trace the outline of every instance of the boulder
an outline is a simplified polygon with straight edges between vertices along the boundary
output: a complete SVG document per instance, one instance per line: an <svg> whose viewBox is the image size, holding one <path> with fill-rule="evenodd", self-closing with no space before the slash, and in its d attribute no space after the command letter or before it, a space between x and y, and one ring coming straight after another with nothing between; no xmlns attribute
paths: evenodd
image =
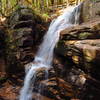
<svg viewBox="0 0 100 100"><path fill-rule="evenodd" d="M61 31L60 35L61 33L61 39L68 40L77 40L92 39L98 39L100 36L100 19L96 19L94 20L90 21L92 22L86 22L79 25L76 25L72 27L68 28L67 28L62 31Z"/></svg>
<svg viewBox="0 0 100 100"><path fill-rule="evenodd" d="M9 17L7 21L8 27L9 27L7 31L7 36L6 40L7 48L6 46L7 63L8 67L7 68L7 72L13 72L15 68L20 69L18 68L24 69L24 67L23 67L25 64L30 62L33 61L35 53L36 53L38 45L39 45L41 41L46 30L47 25L45 21L44 22L43 18L38 15L31 9L26 7L21 6L15 10ZM9 67L10 69L11 67L12 71L10 70L8 71ZM15 72L17 72L16 70Z"/></svg>
<svg viewBox="0 0 100 100"><path fill-rule="evenodd" d="M8 22L9 26L13 28L12 26L18 23L19 22L23 21L32 20L34 21L34 15L33 10L24 6L20 6L17 10L16 8L16 12L15 10L10 16L8 20Z"/></svg>
<svg viewBox="0 0 100 100"><path fill-rule="evenodd" d="M56 52L57 53L60 55L62 55L66 57L70 58L70 60L72 60L76 66L84 70L85 70L85 72L89 73L94 76L94 77L99 79L100 78L100 74L99 73L100 69L99 65L100 67L100 61L99 63L100 57L100 51L99 53L100 49L100 44L99 46L100 42L100 39L97 39L93 40L71 40L67 41L64 43L60 44L60 46L58 46L58 48Z"/></svg>
<svg viewBox="0 0 100 100"><path fill-rule="evenodd" d="M64 76L67 78L65 80L62 78L56 75L58 74L55 73L55 69L54 71L53 67L49 68L51 67L47 68L49 67L44 67L40 66L39 69L37 66L35 74L35 81L33 78L32 81L34 82L33 91L33 99L36 100L36 98L41 98L43 97L48 100L48 99L53 100L67 100L65 99L69 100L73 97L74 97L80 93L79 89L80 91L83 87L85 83L86 79L84 76L84 72L80 70L74 69L72 69L66 73L68 75ZM28 72L31 66L34 67L34 64L38 64L38 62L36 62L32 63L34 62L27 64L26 67L26 73Z"/></svg>
<svg viewBox="0 0 100 100"><path fill-rule="evenodd" d="M74 67L75 66L82 69L83 70L87 73L92 75L94 77L98 79L100 79L99 69L100 71L99 64L100 66L99 59L100 59L99 55L100 55L99 51L100 47L99 48L100 36L100 5L100 1L98 0L85 0L82 4L80 16L80 25L76 25L70 28L67 28L62 31L61 30L60 39L55 49L55 53L60 56L64 57L66 60L70 59L70 63L72 63Z"/></svg>
<svg viewBox="0 0 100 100"><path fill-rule="evenodd" d="M41 85L43 88L42 92L41 90L40 93L41 94L55 100L64 100L65 99L70 100L70 98L74 95L71 85L66 82L63 80L59 78L58 79L58 84L56 78L50 78L50 79L42 81L41 84Z"/></svg>
<svg viewBox="0 0 100 100"><path fill-rule="evenodd" d="M99 18L100 16L100 0L84 0L81 13L81 22L84 23L82 22L87 22L92 20L96 18Z"/></svg>
<svg viewBox="0 0 100 100"><path fill-rule="evenodd" d="M82 24L74 26L70 28L64 29L66 30L61 31L61 36L57 46L56 45L55 51L57 55L60 55L65 57L65 59L69 59L73 62L73 66L75 66L82 69L83 70L87 73L91 74L94 77L98 79L100 78L99 69L100 71L99 67L100 63L99 64L100 56L99 58L100 52L99 53L100 46L99 48L100 40L100 19L95 19L90 22L86 22Z"/></svg>

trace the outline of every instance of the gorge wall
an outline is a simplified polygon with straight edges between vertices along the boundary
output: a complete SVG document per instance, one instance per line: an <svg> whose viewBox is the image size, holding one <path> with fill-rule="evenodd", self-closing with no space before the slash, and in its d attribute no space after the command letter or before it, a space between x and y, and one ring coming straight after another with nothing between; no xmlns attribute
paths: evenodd
<svg viewBox="0 0 100 100"><path fill-rule="evenodd" d="M70 100L73 98L77 98L83 100L99 100L100 90L100 58L100 1L98 0L87 0L85 1L84 1L81 9L80 24L70 28L68 28L62 31L60 35L60 39L58 43L55 48L55 54L53 62L53 66L54 67L49 70L49 79L45 80L44 77L44 69L43 68L37 71L36 81L35 86L37 87L34 87L35 92L33 95L33 99L36 100L38 95L42 98L46 100ZM4 44L5 45L4 49L0 49L0 54L6 54L6 61L7 65L2 69L8 73L12 74L12 77L14 77L14 82L16 79L18 83L17 85L12 81L7 81L8 83L4 84L2 89L1 87L0 91L1 89L0 95L0 99L7 100L16 100L16 97L18 97L20 88L22 86L23 78L25 76L17 76L17 80L16 78L16 72L19 74L24 72L24 65L32 61L33 61L35 53L37 52L37 49L47 29L48 25L48 24L43 21L39 16L34 14L34 13L31 9L25 8L21 8L12 13L8 20L7 25L6 36L3 35L4 38L5 36L5 40L6 41L2 40L2 34L0 34L0 44L1 48ZM38 84L41 84L44 88L44 90L40 92L40 94L38 94ZM10 90L12 94L10 94L12 96L7 96L11 93L8 91L9 87L4 86L9 83L10 84ZM14 95L12 99L12 97L13 93ZM2 55L1 59L2 57L5 55ZM12 88L11 84L13 84Z"/></svg>
<svg viewBox="0 0 100 100"><path fill-rule="evenodd" d="M56 53L65 57L72 60L72 61L77 67L82 69L88 73L89 73L95 77L99 79L100 77L100 73L99 75L100 67L99 69L100 64L99 61L100 59L99 54L100 56L99 52L100 46L99 48L100 30L100 18L99 11L100 13L99 5L100 7L100 2L98 1L86 0L88 1L83 2L81 14L80 19L81 24L71 28L66 29L61 32L61 36L60 40L56 49Z"/></svg>

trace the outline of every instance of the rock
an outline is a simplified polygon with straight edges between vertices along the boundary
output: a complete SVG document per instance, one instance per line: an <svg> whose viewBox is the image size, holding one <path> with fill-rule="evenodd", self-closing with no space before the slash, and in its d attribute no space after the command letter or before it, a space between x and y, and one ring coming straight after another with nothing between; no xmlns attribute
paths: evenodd
<svg viewBox="0 0 100 100"><path fill-rule="evenodd" d="M78 88L82 89L82 88L86 82L87 79L86 79L84 71L80 70L82 69L75 68L71 68L71 69L67 71L66 75L66 79L69 83Z"/></svg>
<svg viewBox="0 0 100 100"><path fill-rule="evenodd" d="M6 44L5 40L6 36L3 25L2 28L0 25L0 72L5 72L6 65L5 64L5 50Z"/></svg>
<svg viewBox="0 0 100 100"><path fill-rule="evenodd" d="M55 59L59 60L53 63L56 64L56 73L59 73L63 75L60 75L58 74L63 80L67 82L71 85L73 89L76 94L71 99L87 100L98 99L100 94L99 92L100 90L99 88L100 82L98 82L100 79L100 73L99 75L100 67L100 56L100 44L100 20L99 10L98 8L97 10L96 5L99 9L98 5L100 6L100 4L98 0L93 1L91 0L87 0L83 2L83 3L80 21L81 23L70 28L67 28L62 31L61 30L59 42L55 48L55 53L58 58ZM91 79L87 78L88 76L89 74L92 78ZM92 79L93 77L93 81ZM84 93L84 97L83 95ZM79 92L80 91L82 92Z"/></svg>
<svg viewBox="0 0 100 100"><path fill-rule="evenodd" d="M74 95L75 95L73 91L73 89L71 85L67 82L60 78L56 76L56 74L53 68L52 67L48 69L46 68L48 67L42 67L41 65L41 67L37 69L35 75L37 76L35 76L36 78L35 79L33 91L33 97L35 100L36 96L35 98L34 93L39 95L39 97L43 97L48 98L52 100L52 99L55 100L65 100L67 98L69 100L70 100L70 98ZM27 70L31 68L27 68L34 65L34 63L31 63L26 65L26 71L27 69L26 73L29 71Z"/></svg>
<svg viewBox="0 0 100 100"><path fill-rule="evenodd" d="M26 73L27 73L31 67L32 67L37 65L37 68L33 70L37 70L36 71L35 73L36 77L35 83L38 84L37 82L39 81L40 82L42 80L44 80L48 78L55 77L55 72L53 68L51 67L49 67L41 66L41 64L37 62L32 62L25 65L25 67L26 71L25 69ZM38 67L39 66L41 67Z"/></svg>
<svg viewBox="0 0 100 100"><path fill-rule="evenodd" d="M60 47L58 50L58 52L61 52L62 50L62 53L58 53L67 57L70 57L75 64L82 69L86 70L85 71L90 73L94 75L94 77L98 77L98 79L100 78L99 69L100 71L99 67L100 63L99 64L100 56L99 58L100 54L100 48L99 43L100 45L100 40L98 39L94 40L82 40L78 41L80 40L67 41L61 46L60 44L59 48ZM63 46L64 45L65 49L64 51Z"/></svg>
<svg viewBox="0 0 100 100"><path fill-rule="evenodd" d="M43 80L41 84L44 88L43 87L43 91L41 91L41 94L46 96L55 100L55 99L58 100L64 100L66 98L69 100L70 100L70 97L75 94L72 93L72 89L70 85L63 80L58 78L59 83L57 84L56 78L51 78L51 79L44 81Z"/></svg>
<svg viewBox="0 0 100 100"><path fill-rule="evenodd" d="M38 99L49 100L55 100L50 98L49 98L38 93L33 93L33 97L32 100L37 100L38 97Z"/></svg>
<svg viewBox="0 0 100 100"><path fill-rule="evenodd" d="M98 39L100 36L100 19L95 19L97 20L93 20L90 22L86 22L80 25L76 25L70 28L64 29L66 30L61 31L61 39L68 40L76 40L91 39Z"/></svg>
<svg viewBox="0 0 100 100"><path fill-rule="evenodd" d="M7 43L7 47L6 51L8 67L7 68L7 72L13 72L14 68L15 69L19 71L19 69L22 70L25 68L23 66L28 63L32 61L33 61L35 53L36 53L38 45L39 45L41 41L46 30L45 25L47 25L45 21L31 9L26 7L22 7L22 6L20 7L13 12L8 19L7 22L9 29L7 31L7 37L6 41ZM9 67L10 69L11 67L12 71L10 70L8 71ZM17 72L16 70L15 72Z"/></svg>
<svg viewBox="0 0 100 100"><path fill-rule="evenodd" d="M19 86L15 86L14 84L12 85L9 83L7 82L3 84L2 88L0 88L0 100L17 100L18 98L18 92L20 88Z"/></svg>
<svg viewBox="0 0 100 100"><path fill-rule="evenodd" d="M59 100L64 100L66 98L69 100L70 100L71 96L73 96L74 95L72 91L72 87L67 83L63 80L58 78L59 83L57 85L57 81L56 78L48 78L50 79L40 81L40 84L38 88L37 86L37 91L35 90L37 94L39 91L40 94L47 97L51 99L52 99L56 100L54 99Z"/></svg>
<svg viewBox="0 0 100 100"><path fill-rule="evenodd" d="M5 37L5 33L3 29L0 29L0 57L4 56L5 43L5 40L4 40L6 36Z"/></svg>
<svg viewBox="0 0 100 100"><path fill-rule="evenodd" d="M12 26L10 27L13 29L26 28L24 27L28 28L32 28L32 27L34 24L32 20L27 20L29 21L21 21L20 23L20 21L15 24Z"/></svg>
<svg viewBox="0 0 100 100"><path fill-rule="evenodd" d="M85 0L83 3L81 14L81 22L87 22L93 20L95 18L99 18L100 16L100 1L98 0Z"/></svg>
<svg viewBox="0 0 100 100"><path fill-rule="evenodd" d="M9 26L11 27L16 24L17 24L17 22L25 21L29 20L33 20L34 22L34 14L32 9L25 7L21 6L17 9L15 9L17 10L13 12L10 16L8 20Z"/></svg>
<svg viewBox="0 0 100 100"><path fill-rule="evenodd" d="M99 52L100 46L99 48L100 36L100 19L98 18L99 19L95 19L90 22L86 22L79 25L74 26L70 28L64 29L66 30L61 31L61 36L57 46L56 45L55 52L59 55L64 56L66 60L69 59L73 62L73 66L79 67L80 68L86 72L90 74L94 77L99 79L100 76L99 71L100 70L99 67L100 64L99 61L100 58L99 57L100 53Z"/></svg>
<svg viewBox="0 0 100 100"><path fill-rule="evenodd" d="M37 98L43 97L47 99L54 100L67 100L65 99L69 100L77 94L79 93L74 91L76 85L78 91L79 91L78 89L81 88L82 90L83 84L84 86L86 80L84 76L84 72L83 72L80 70L74 69L73 71L73 69L67 72L66 79L66 81L57 76L53 68L46 69L48 68L44 67L40 66L42 67L36 69L35 76L36 74L35 79L33 90L33 97L35 100L37 96ZM28 67L33 66L35 66L33 65L38 63L33 62L35 63L30 63L26 65L26 74L30 68ZM73 81L72 77L76 77L75 78ZM34 97L34 92L37 95L35 96ZM72 73L72 74L70 73L71 71Z"/></svg>
<svg viewBox="0 0 100 100"><path fill-rule="evenodd" d="M0 58L0 72L5 72L6 66L6 64L4 58Z"/></svg>
<svg viewBox="0 0 100 100"><path fill-rule="evenodd" d="M100 68L99 69L100 62L99 64L100 56L99 58L100 54L100 51L99 53L100 49L100 45L98 44L100 44L100 40L82 40L84 41L79 41L75 43L75 47L79 49L83 57L84 58L80 60L79 63L82 64L81 61L84 62L83 64L85 68L86 68L88 72L90 72L95 76L93 77L97 77L99 80L100 76L99 72Z"/></svg>

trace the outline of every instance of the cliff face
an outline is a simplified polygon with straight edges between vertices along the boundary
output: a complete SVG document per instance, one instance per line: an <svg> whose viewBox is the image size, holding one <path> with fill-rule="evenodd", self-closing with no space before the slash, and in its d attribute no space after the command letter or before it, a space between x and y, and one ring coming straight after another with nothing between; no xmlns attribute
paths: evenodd
<svg viewBox="0 0 100 100"><path fill-rule="evenodd" d="M82 11L80 12L82 12L81 15L81 20L82 22L86 22L96 19L94 18L99 18L100 16L100 1L98 0L85 0L83 3Z"/></svg>
<svg viewBox="0 0 100 100"><path fill-rule="evenodd" d="M57 54L65 57L67 62L67 59L71 59L72 61L75 65L77 67L84 70L86 73L90 74L94 77L98 79L100 79L100 72L99 74L100 68L100 61L99 63L100 57L99 58L100 52L100 45L99 47L100 41L100 17L99 13L100 11L99 6L100 8L100 2L97 0L87 0L84 2L83 3L81 11L80 20L81 24L71 28L68 28L66 29L61 32L61 36L58 44L55 50Z"/></svg>
<svg viewBox="0 0 100 100"><path fill-rule="evenodd" d="M35 53L36 53L38 45L39 45L46 30L46 25L47 25L45 21L31 9L26 7L20 7L17 9L11 14L7 21L8 27L6 31L7 31L7 35L6 42L7 46L6 50L7 58L7 72L11 72L10 73L14 72L14 73L21 69L25 69L24 68L23 66L28 63L32 61L33 61Z"/></svg>
<svg viewBox="0 0 100 100"><path fill-rule="evenodd" d="M53 68L50 68L49 71L48 79L45 79L45 68L40 68L37 72L35 85L34 89L33 98L35 100L37 100L38 96L46 100L99 100L100 98L100 44L100 4L99 0L85 0L82 6L80 20L80 25L77 25L73 27L65 29L66 30L61 31L60 35L60 39L58 43L55 48L55 56L53 62ZM0 77L0 83L4 87L0 88L0 100L14 100L18 99L19 92L21 87L22 87L23 81L23 75L24 71L23 70L19 72L20 68L24 69L24 65L32 61L33 61L35 54L40 43L46 30L46 25L47 25L39 16L35 15L31 9L23 8L21 8L12 13L9 19L8 20L8 27L9 27L6 31L6 37L4 40L4 32L2 33L0 29L0 55L0 59L2 59L6 55L7 66L0 67L1 70L6 69L7 69L6 72L12 74L9 79L5 79L4 80L5 76ZM38 90L43 87L43 91ZM3 60L0 60L1 64ZM18 72L18 74L15 73ZM40 86L38 85L41 84Z"/></svg>

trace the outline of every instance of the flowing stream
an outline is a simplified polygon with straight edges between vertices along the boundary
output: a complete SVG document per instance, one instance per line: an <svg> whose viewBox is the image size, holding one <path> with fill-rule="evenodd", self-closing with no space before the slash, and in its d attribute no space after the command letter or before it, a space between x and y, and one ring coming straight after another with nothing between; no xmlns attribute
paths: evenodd
<svg viewBox="0 0 100 100"><path fill-rule="evenodd" d="M56 19L54 19L51 23L49 28L45 36L44 35L44 39L36 55L35 59L32 64L27 65L26 70L26 74L24 82L24 85L20 92L20 95L19 100L32 100L32 92L34 85L36 77L37 71L41 68L45 68L46 70L52 66L53 54L54 49L59 39L60 33L60 32L66 28L70 27L79 23L80 8L80 4L79 6L70 6L65 9L62 15L61 15ZM48 76L47 73L46 75ZM36 99L38 100L38 98ZM40 98L39 100L41 100Z"/></svg>

